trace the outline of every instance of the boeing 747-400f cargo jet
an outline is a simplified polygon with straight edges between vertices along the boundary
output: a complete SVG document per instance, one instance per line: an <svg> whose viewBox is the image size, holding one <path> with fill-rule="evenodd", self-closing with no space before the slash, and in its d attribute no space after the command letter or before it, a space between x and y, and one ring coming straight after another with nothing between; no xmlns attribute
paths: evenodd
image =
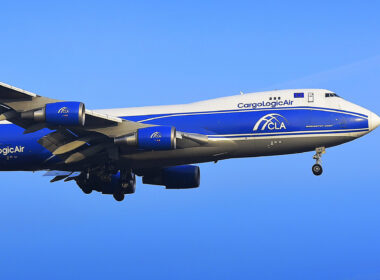
<svg viewBox="0 0 380 280"><path fill-rule="evenodd" d="M86 194L95 190L105 194L112 194L118 202L124 199L125 194L135 193L135 175L142 176L144 183L164 186L169 189L197 188L200 183L200 168L191 164L210 162L232 158L277 155L306 152L316 150L315 158L316 162L311 169L315 175L322 175L321 157L327 148L342 144L365 135L380 125L380 117L368 110L345 100L329 90L319 89L302 89L280 90L239 95L180 105L100 110L87 110L82 102L55 100L0 83L1 124L0 129L0 170L9 171L30 171L47 170L46 175L54 176L51 182L62 180L67 181L75 181Z"/></svg>

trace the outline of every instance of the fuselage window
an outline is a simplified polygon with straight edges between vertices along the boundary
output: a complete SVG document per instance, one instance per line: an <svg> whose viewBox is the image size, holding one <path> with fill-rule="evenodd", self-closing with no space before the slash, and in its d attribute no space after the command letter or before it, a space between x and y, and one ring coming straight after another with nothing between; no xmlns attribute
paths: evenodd
<svg viewBox="0 0 380 280"><path fill-rule="evenodd" d="M281 97L269 97L269 100L281 100ZM302 95L302 97L303 97L303 96Z"/></svg>

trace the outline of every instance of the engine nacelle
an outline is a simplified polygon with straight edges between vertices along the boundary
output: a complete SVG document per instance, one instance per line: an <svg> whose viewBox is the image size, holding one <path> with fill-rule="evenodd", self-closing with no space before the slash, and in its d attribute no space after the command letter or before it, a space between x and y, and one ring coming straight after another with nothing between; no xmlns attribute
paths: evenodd
<svg viewBox="0 0 380 280"><path fill-rule="evenodd" d="M136 133L131 134L119 137L114 139L114 142L117 144L133 146L145 150L170 150L176 148L176 128L169 126L154 126L138 129Z"/></svg>
<svg viewBox="0 0 380 280"><path fill-rule="evenodd" d="M51 123L56 125L79 126L84 126L85 122L85 107L83 103L79 102L58 102L54 103L46 104L45 109L45 114L46 122Z"/></svg>
<svg viewBox="0 0 380 280"><path fill-rule="evenodd" d="M176 131L174 127L166 126L155 126L139 129L138 128L137 135L137 140L138 148L148 150L168 150L176 148Z"/></svg>
<svg viewBox="0 0 380 280"><path fill-rule="evenodd" d="M200 183L200 170L198 166L188 165L181 166L177 166L165 168L163 169L143 177L143 184L162 185L169 189L184 189L195 188L199 187Z"/></svg>
<svg viewBox="0 0 380 280"><path fill-rule="evenodd" d="M36 121L44 122L55 125L74 126L84 126L85 122L85 107L83 103L79 102L58 102L54 103L50 103L45 105L45 107L34 111L23 112L20 116L24 119L30 119Z"/></svg>

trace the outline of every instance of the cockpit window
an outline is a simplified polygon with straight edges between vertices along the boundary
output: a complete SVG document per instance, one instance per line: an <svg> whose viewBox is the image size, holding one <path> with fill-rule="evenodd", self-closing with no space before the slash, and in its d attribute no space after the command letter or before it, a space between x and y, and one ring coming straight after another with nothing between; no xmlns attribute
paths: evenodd
<svg viewBox="0 0 380 280"><path fill-rule="evenodd" d="M339 97L337 94L333 93L326 93L325 96L326 98L331 97Z"/></svg>

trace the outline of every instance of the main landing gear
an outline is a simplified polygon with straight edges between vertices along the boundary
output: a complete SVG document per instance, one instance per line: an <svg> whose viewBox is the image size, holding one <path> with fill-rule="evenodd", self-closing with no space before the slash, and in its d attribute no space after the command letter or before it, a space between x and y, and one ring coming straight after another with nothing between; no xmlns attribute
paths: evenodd
<svg viewBox="0 0 380 280"><path fill-rule="evenodd" d="M325 152L325 147L320 147L316 148L316 154L312 158L316 160L316 164L313 165L312 170L313 174L317 176L319 176L323 173L323 169L321 164L321 160L322 156Z"/></svg>
<svg viewBox="0 0 380 280"><path fill-rule="evenodd" d="M124 200L126 194L133 194L136 189L136 176L130 168L125 170L121 170L115 174L115 173L108 170L97 170L93 171L87 170L83 172L75 179L78 185L84 193L89 194L94 190L102 193L103 194L112 194L116 201L120 201Z"/></svg>

